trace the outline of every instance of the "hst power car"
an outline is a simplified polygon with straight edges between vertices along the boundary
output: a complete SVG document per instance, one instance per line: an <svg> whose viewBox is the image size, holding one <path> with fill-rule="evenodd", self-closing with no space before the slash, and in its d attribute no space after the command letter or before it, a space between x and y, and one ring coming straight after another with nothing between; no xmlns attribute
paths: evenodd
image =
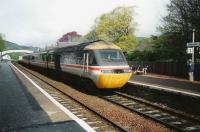
<svg viewBox="0 0 200 132"><path fill-rule="evenodd" d="M98 88L104 89L111 89L120 88L126 84L131 77L132 73L122 51L119 47L112 43L101 40L96 41L66 46L67 47L58 48L53 50L37 53L30 54L23 57L20 63L25 63L27 64L45 68L52 69L57 70L55 71L60 71L75 75L81 78L86 78L92 81Z"/></svg>

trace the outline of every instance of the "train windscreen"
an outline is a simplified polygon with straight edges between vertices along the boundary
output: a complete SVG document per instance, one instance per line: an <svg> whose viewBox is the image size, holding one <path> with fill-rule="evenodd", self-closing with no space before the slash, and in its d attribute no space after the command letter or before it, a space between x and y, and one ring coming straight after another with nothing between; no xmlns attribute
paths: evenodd
<svg viewBox="0 0 200 132"><path fill-rule="evenodd" d="M100 50L96 51L96 53L98 57L97 57L100 64L101 65L127 65L126 59L125 58L121 50L110 50L112 49L108 50L107 49L105 50Z"/></svg>

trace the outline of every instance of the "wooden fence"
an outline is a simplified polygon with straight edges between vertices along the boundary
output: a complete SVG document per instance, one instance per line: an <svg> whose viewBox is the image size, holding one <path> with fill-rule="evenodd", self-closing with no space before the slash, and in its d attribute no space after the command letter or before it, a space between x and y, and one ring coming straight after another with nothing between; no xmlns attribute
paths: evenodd
<svg viewBox="0 0 200 132"><path fill-rule="evenodd" d="M132 61L134 62L129 62L130 65L139 66L137 65L148 66L148 68L147 72L152 73L160 74L165 75L177 77L182 78L188 79L188 73L187 64L182 62L183 63L179 62L147 62L139 63ZM196 81L200 81L200 64L196 64L195 67L194 78Z"/></svg>

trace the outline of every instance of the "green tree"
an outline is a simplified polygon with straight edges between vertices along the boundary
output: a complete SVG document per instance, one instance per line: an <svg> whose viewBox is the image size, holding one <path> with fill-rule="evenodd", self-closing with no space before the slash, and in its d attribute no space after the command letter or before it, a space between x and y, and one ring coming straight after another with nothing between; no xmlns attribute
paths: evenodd
<svg viewBox="0 0 200 132"><path fill-rule="evenodd" d="M136 37L134 35L128 34L130 35L125 35L120 37L118 40L118 42L116 42L116 46L117 45L122 48L123 51L129 51L133 49L135 46L136 48L136 46L138 43Z"/></svg>
<svg viewBox="0 0 200 132"><path fill-rule="evenodd" d="M200 17L200 4L199 0L170 0L170 4L167 5L168 15L163 18L163 24L160 28L161 31L164 36L168 35L168 37L167 43L162 43L165 44L170 44L168 42L171 41L170 45L172 45L182 51L185 51L186 45L187 42L191 42L192 40L192 29L196 29L196 34L195 41L200 41L200 23L199 25ZM181 52L184 53L179 55L182 56L186 56L182 54L186 53L185 52Z"/></svg>
<svg viewBox="0 0 200 132"><path fill-rule="evenodd" d="M0 35L0 59L1 61L2 51L4 51L5 47L4 41L1 34Z"/></svg>
<svg viewBox="0 0 200 132"><path fill-rule="evenodd" d="M168 11L168 15L163 18L163 22L162 31L166 33L166 32L175 33L185 39L181 39L185 42L191 41L192 35L192 29L196 28L197 32L196 38L199 42L200 38L200 23L199 25L200 17L200 4L199 0L170 0L170 4L168 5L167 6Z"/></svg>
<svg viewBox="0 0 200 132"><path fill-rule="evenodd" d="M0 36L0 52L2 52L5 48L4 40L3 39L1 33Z"/></svg>
<svg viewBox="0 0 200 132"><path fill-rule="evenodd" d="M98 40L98 37L95 29L94 29L81 38L81 41L93 41Z"/></svg>
<svg viewBox="0 0 200 132"><path fill-rule="evenodd" d="M20 58L18 57L24 55L21 53L9 53L8 55L12 58L11 59L16 61Z"/></svg>
<svg viewBox="0 0 200 132"><path fill-rule="evenodd" d="M140 49L138 47L134 50L131 52L129 52L128 57L130 60L141 61L185 61L181 59L186 57L182 55L184 55L185 50L181 50L181 48L175 46L174 43L175 43L174 38L176 38L178 37L170 34L163 34L159 36L151 36L150 38L146 38L140 41L141 45L143 43L150 46L146 48ZM139 46L140 48L140 43Z"/></svg>
<svg viewBox="0 0 200 132"><path fill-rule="evenodd" d="M136 25L134 21L134 16L133 18L134 12L133 7L117 7L112 11L108 13L101 15L100 18L96 19L95 24L92 28L92 30L87 34L83 37L87 40L95 40L100 39L112 42L116 44L121 47L124 51L130 50L136 45L137 41L135 35L134 37L134 33Z"/></svg>

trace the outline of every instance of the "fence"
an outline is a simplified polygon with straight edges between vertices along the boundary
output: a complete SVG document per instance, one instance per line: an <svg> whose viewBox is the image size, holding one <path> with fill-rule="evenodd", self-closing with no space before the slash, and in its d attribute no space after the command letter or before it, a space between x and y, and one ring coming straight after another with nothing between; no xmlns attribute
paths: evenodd
<svg viewBox="0 0 200 132"><path fill-rule="evenodd" d="M182 62L144 62L141 64L142 63L133 62L129 62L130 65L134 65L136 66L141 65L148 66L148 68L147 72L152 73L160 74L165 75L177 77L182 78L188 79L188 75L187 64ZM194 78L196 81L200 81L200 64L196 64L195 67Z"/></svg>

